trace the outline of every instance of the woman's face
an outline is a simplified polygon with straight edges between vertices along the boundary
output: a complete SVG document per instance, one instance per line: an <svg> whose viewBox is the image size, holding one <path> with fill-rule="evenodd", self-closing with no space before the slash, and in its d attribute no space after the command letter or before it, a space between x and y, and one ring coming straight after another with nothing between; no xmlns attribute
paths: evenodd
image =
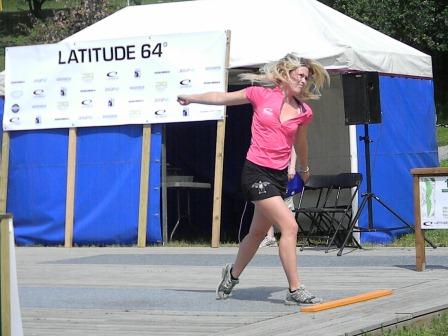
<svg viewBox="0 0 448 336"><path fill-rule="evenodd" d="M306 85L308 80L309 73L309 69L306 67L302 66L293 70L289 73L291 79L289 82L290 89L294 95L296 95L300 93Z"/></svg>

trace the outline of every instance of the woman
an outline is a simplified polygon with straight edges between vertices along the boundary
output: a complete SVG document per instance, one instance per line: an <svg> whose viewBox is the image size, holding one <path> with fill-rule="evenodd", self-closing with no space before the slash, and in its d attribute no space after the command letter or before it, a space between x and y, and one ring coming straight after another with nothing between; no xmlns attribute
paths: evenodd
<svg viewBox="0 0 448 336"><path fill-rule="evenodd" d="M305 182L309 179L307 128L312 118L311 108L303 101L320 98L320 89L329 79L328 73L320 64L314 61L301 58L294 54L289 54L277 61L269 63L260 69L260 74L243 74L240 78L261 84L261 86L251 86L235 92L210 92L198 94L178 96L178 101L182 106L194 103L214 105L235 105L251 103L253 107L253 117L251 129L251 141L242 173L242 186L246 199L254 203L254 212L249 232L240 244L235 262L224 267L222 273L222 279L216 291L218 299L225 299L229 297L234 286L239 283L239 276L253 257L270 227L274 224L280 230L279 253L282 265L288 281L289 289L286 294L285 304L313 304L323 301L310 293L299 281L296 259L296 246L298 227L293 215L283 200L288 179L287 170L293 145L300 165L299 173Z"/></svg>

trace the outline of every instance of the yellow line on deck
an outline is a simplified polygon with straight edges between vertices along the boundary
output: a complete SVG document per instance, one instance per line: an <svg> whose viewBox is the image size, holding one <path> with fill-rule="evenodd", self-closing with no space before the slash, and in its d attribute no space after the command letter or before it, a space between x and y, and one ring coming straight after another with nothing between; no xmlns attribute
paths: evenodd
<svg viewBox="0 0 448 336"><path fill-rule="evenodd" d="M322 303L309 306L301 307L300 312L317 312L338 307L360 302L378 298L381 297L390 295L393 293L392 290L377 290L375 291L369 292L362 294L358 295L337 300L330 301Z"/></svg>

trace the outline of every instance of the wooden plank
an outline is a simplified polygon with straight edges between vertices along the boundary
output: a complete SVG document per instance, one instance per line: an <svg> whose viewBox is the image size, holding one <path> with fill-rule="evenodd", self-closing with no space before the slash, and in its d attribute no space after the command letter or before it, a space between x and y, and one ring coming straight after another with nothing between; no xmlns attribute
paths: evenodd
<svg viewBox="0 0 448 336"><path fill-rule="evenodd" d="M300 312L318 312L324 310L331 309L352 304L374 299L381 297L390 295L393 293L392 290L378 290L366 293L345 298L337 300L330 301L319 304L312 305L307 307L301 307Z"/></svg>
<svg viewBox="0 0 448 336"><path fill-rule="evenodd" d="M434 167L430 168L417 168L411 169L411 174L416 175L424 176L427 175L447 175L448 173L448 167Z"/></svg>
<svg viewBox="0 0 448 336"><path fill-rule="evenodd" d="M10 281L10 258L9 241L10 237L9 228L9 224L10 218L2 218L0 222L0 267L1 271L0 275L1 309L1 335L11 335L11 322Z"/></svg>
<svg viewBox="0 0 448 336"><path fill-rule="evenodd" d="M415 237L416 264L416 271L420 272L425 271L426 265L425 247L424 234L421 228L420 198L419 176L413 174L413 184L414 206L414 219L415 227L414 225Z"/></svg>
<svg viewBox="0 0 448 336"><path fill-rule="evenodd" d="M65 225L65 247L73 247L73 236L74 214L75 181L76 167L77 136L77 132L76 128L70 128L69 131L68 152L67 165L67 172L66 195L66 202Z"/></svg>
<svg viewBox="0 0 448 336"><path fill-rule="evenodd" d="M225 119L226 111L224 113L224 119L217 122L217 136L216 141L215 164L214 182L213 201L212 228L212 236L211 247L217 248L220 244L220 232L221 216L222 194L222 187L223 165L224 155L225 133L225 127L226 123ZM227 43L225 65L226 69L225 82L224 84L227 91L228 79L228 72L230 53L230 43L231 35L230 31L226 31L227 35Z"/></svg>
<svg viewBox="0 0 448 336"><path fill-rule="evenodd" d="M8 182L9 158L10 140L9 132L5 131L2 137L2 147L0 173L0 213L6 213L7 194Z"/></svg>
<svg viewBox="0 0 448 336"><path fill-rule="evenodd" d="M139 211L138 234L138 247L146 247L147 222L148 200L149 181L150 169L150 156L151 134L151 126L152 125L148 124L143 125L142 142L141 162L140 183L140 190Z"/></svg>

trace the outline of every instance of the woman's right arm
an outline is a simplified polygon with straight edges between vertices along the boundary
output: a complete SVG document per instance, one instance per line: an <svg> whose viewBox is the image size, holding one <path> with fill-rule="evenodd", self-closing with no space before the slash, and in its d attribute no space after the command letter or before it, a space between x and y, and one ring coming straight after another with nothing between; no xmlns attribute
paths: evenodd
<svg viewBox="0 0 448 336"><path fill-rule="evenodd" d="M225 105L229 106L234 105L239 105L249 103L249 101L246 97L245 91L243 88L242 90L231 92L208 92L199 94L187 95L178 95L177 101L182 105L187 105L193 103L212 105Z"/></svg>

